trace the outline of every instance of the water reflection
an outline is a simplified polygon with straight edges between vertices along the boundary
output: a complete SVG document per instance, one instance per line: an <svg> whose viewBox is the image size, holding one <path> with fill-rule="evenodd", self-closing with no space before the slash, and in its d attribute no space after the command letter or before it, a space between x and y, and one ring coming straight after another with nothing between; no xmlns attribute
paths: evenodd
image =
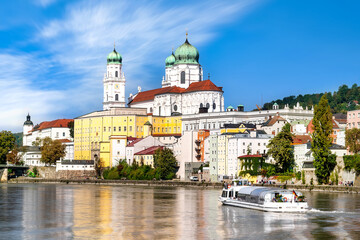
<svg viewBox="0 0 360 240"><path fill-rule="evenodd" d="M0 226L1 238L8 239L221 239L225 238L270 239L293 239L332 238L349 239L356 238L360 227L360 202L358 195L315 193L307 193L309 204L317 209L307 214L291 214L265 213L258 211L220 205L217 200L220 191L216 190L187 189L183 188L163 188L115 186L34 184L26 185L0 185Z"/></svg>

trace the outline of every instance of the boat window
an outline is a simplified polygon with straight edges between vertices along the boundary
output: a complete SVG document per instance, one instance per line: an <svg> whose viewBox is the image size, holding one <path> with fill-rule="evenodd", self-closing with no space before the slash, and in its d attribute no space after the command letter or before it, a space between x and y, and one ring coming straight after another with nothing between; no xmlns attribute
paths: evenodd
<svg viewBox="0 0 360 240"><path fill-rule="evenodd" d="M233 197L233 191L231 191L230 190L229 195L230 198Z"/></svg>
<svg viewBox="0 0 360 240"><path fill-rule="evenodd" d="M227 191L223 191L222 193L222 197L227 197Z"/></svg>

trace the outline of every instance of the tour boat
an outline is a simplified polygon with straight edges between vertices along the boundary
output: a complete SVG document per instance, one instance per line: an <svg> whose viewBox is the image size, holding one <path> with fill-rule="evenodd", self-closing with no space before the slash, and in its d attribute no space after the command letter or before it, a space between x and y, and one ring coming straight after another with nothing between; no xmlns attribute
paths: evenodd
<svg viewBox="0 0 360 240"><path fill-rule="evenodd" d="M309 208L304 196L301 192L297 191L278 188L267 187L253 186L249 186L247 180L239 180L241 181L236 181L231 184L225 184L223 189L222 194L219 198L219 200L223 205L227 205L270 212L291 212L298 213L307 212Z"/></svg>

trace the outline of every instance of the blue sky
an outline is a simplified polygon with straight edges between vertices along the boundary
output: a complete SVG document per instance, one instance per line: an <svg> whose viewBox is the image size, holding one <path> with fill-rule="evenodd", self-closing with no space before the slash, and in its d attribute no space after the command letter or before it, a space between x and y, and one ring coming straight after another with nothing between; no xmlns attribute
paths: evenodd
<svg viewBox="0 0 360 240"><path fill-rule="evenodd" d="M205 77L210 73L212 82L225 88L225 105L245 104L245 110L253 110L259 104L287 96L336 90L342 84L351 85L360 81L360 1L304 0L300 1L278 0L210 1L118 1L15 0L0 2L0 99L1 103L0 129L20 131L26 115L29 111L35 123L61 118L73 118L89 112L102 109L102 81L106 68L106 55L112 51L114 41L123 58L123 69L127 80L126 97L140 85L144 91L160 87L164 69L164 60L171 52L172 47L176 48L185 41L185 29L189 29L189 42L198 48Z"/></svg>

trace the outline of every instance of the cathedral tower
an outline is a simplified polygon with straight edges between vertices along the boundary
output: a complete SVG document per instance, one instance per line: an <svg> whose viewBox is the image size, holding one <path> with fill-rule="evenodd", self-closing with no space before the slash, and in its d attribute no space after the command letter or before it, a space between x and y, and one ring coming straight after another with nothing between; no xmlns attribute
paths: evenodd
<svg viewBox="0 0 360 240"><path fill-rule="evenodd" d="M104 87L103 110L107 110L113 107L125 107L126 103L125 102L125 77L122 71L122 56L116 51L114 45L114 49L107 57L107 73L105 74L103 82Z"/></svg>

